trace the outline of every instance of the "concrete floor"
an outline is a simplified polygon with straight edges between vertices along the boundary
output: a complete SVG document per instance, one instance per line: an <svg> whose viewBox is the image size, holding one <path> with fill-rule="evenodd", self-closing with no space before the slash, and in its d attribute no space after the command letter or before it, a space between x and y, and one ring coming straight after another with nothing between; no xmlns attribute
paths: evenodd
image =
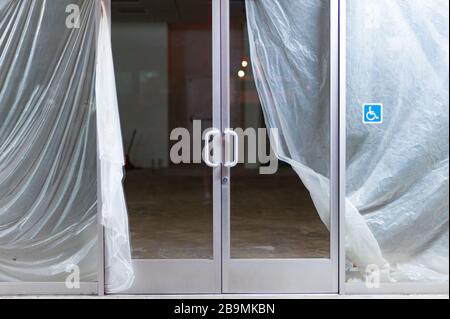
<svg viewBox="0 0 450 319"><path fill-rule="evenodd" d="M128 171L124 186L129 210L133 259L212 259L212 217L211 174L209 169L177 168L158 170L144 169ZM242 168L234 170L231 187L231 248L232 258L326 258L330 256L329 245L329 233L319 218L307 191L290 168L283 168L275 175L259 175L257 170L247 170Z"/></svg>

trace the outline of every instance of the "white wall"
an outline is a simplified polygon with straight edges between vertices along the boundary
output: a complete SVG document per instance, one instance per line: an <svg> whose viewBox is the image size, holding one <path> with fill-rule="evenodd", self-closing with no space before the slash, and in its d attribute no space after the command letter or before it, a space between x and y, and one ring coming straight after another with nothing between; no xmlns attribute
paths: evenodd
<svg viewBox="0 0 450 319"><path fill-rule="evenodd" d="M134 130L137 130L133 148L130 154L131 161L135 166L145 168L162 166L166 167L169 161L168 110L168 29L166 23L123 22L112 23L112 38L120 113L125 150L128 148Z"/></svg>

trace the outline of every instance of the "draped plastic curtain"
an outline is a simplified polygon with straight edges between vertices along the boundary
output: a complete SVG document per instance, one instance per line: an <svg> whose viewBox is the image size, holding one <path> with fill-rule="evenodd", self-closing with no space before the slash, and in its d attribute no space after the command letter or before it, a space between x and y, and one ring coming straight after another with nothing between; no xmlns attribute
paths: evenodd
<svg viewBox="0 0 450 319"><path fill-rule="evenodd" d="M448 0L355 0L347 2L348 36L347 123L347 157L346 248L348 260L363 272L368 265L377 265L386 271L384 280L417 281L448 280L448 113L449 109L448 92ZM257 87L268 127L279 128L280 139L275 147L279 158L291 164L310 192L321 219L329 227L329 0L246 0L248 28L252 62ZM382 125L369 127L362 124L362 103L383 102L385 107L385 121Z"/></svg>
<svg viewBox="0 0 450 319"><path fill-rule="evenodd" d="M82 281L97 281L98 264L97 247L97 175L101 176L101 204L102 222L105 228L107 292L116 292L127 288L133 280L125 203L121 184L123 157L115 91L107 12L108 1L76 0L47 1L43 0L0 0L0 281L20 281L24 282L65 281L68 269L78 265ZM80 9L79 26L67 24L69 5L75 5Z"/></svg>
<svg viewBox="0 0 450 319"><path fill-rule="evenodd" d="M127 210L122 184L123 176L124 156L116 90L111 42L110 11L110 0L102 0L101 9L98 46L97 73L95 89L97 102L97 119L98 145L100 168L101 192L101 209L102 223L105 227L106 249L105 253L106 275L106 291L112 293L124 291L132 285L134 278L134 273L132 265Z"/></svg>

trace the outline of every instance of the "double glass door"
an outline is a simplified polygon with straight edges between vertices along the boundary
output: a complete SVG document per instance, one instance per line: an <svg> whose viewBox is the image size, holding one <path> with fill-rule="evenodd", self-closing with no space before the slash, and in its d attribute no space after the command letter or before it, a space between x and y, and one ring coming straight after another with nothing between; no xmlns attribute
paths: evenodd
<svg viewBox="0 0 450 319"><path fill-rule="evenodd" d="M265 9L263 3L225 0L191 1L146 1L140 12L113 7L112 35L122 128L127 158L125 189L129 212L132 254L136 278L133 287L126 293L159 294L218 293L336 293L338 289L338 151L337 147L338 129L338 1L318 1L314 8L299 0L300 19L314 18L320 30L302 44L303 49L317 53L317 59L312 58L311 80L296 87L279 77L285 66L277 65L277 53L288 53L297 43L263 34L264 28L270 27L270 20L261 25ZM304 102L321 107L321 118L310 118L318 132L304 137L300 121L298 127L288 120L306 118L311 115L301 111ZM277 81L286 88L284 99L293 108L288 116L279 113L289 105L277 109L278 101L267 99L273 92L269 86ZM310 138L307 144L315 146L308 150L295 150L296 138ZM296 98L297 90L307 93L303 102ZM318 153L322 163L312 160Z"/></svg>

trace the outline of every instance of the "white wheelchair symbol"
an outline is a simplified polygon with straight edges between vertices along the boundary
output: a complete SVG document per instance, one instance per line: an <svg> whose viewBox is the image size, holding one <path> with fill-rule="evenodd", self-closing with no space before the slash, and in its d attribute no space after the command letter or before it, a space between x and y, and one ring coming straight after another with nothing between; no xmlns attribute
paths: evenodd
<svg viewBox="0 0 450 319"><path fill-rule="evenodd" d="M366 115L366 119L371 122L380 120L379 116L377 116L376 112L373 111L373 107L371 106L370 105L369 110Z"/></svg>

